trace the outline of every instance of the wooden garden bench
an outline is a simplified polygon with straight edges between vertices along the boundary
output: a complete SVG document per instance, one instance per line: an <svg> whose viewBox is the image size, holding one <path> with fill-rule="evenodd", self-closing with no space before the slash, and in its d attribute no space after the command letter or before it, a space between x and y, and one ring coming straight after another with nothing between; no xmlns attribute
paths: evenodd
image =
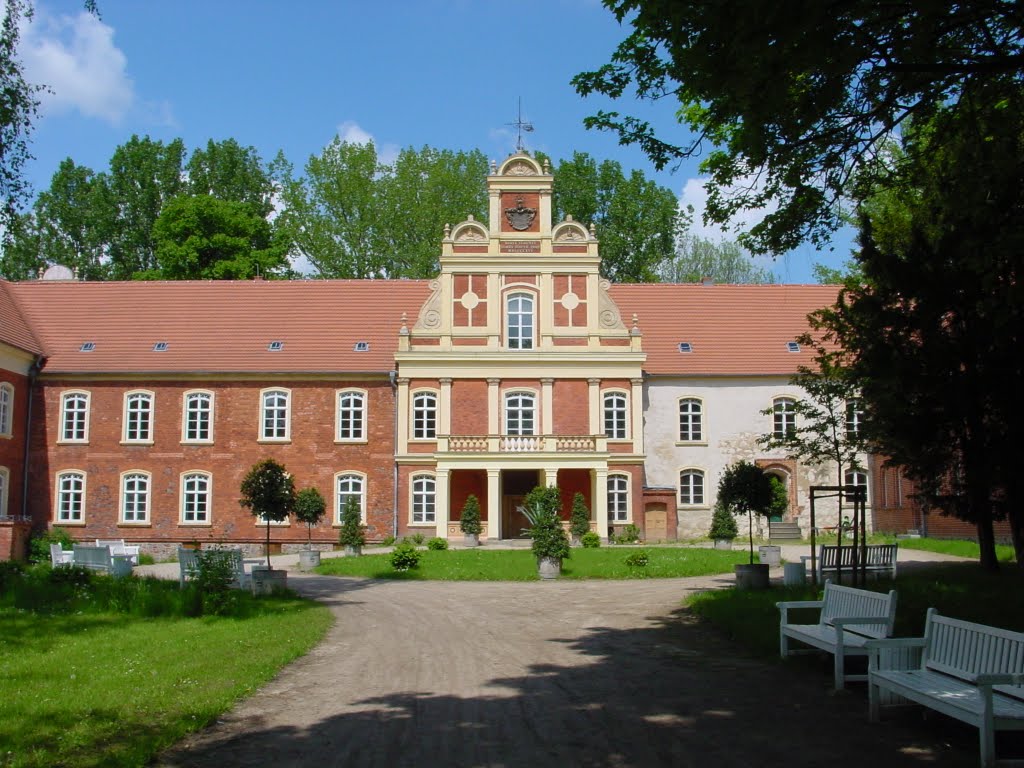
<svg viewBox="0 0 1024 768"><path fill-rule="evenodd" d="M137 565L140 552L140 545L130 545L126 544L124 539L116 540L108 540L96 539L96 547L108 546L113 556L125 556L130 558L132 565Z"/></svg>
<svg viewBox="0 0 1024 768"><path fill-rule="evenodd" d="M927 613L924 638L902 638L872 641L868 644L869 656L869 714L872 722L878 722L882 693L889 692L979 728L981 766L988 768L996 764L994 735L996 730L1024 730L1024 634L942 616L932 607ZM901 655L887 653L894 649L917 649L920 662L908 664L906 655L902 655L903 664L887 664L887 659L900 659Z"/></svg>
<svg viewBox="0 0 1024 768"><path fill-rule="evenodd" d="M868 545L862 550L857 547L858 571L863 564L864 572L896 577L898 548L898 544L884 544L880 545ZM854 565L854 546L820 545L817 561L817 579L820 583L825 572L834 573L839 572L841 566L842 572L852 573ZM806 563L811 559L808 555L800 558Z"/></svg>
<svg viewBox="0 0 1024 768"><path fill-rule="evenodd" d="M784 658L791 655L815 652L809 649L791 650L789 644L792 639L834 655L834 682L836 690L843 689L846 681L867 680L867 675L845 675L845 660L846 656L867 656L866 644L869 640L890 637L893 629L897 598L895 589L885 594L832 584L829 580L825 583L823 599L816 601L790 601L776 603L780 611L780 655ZM819 620L817 624L790 624L788 610L800 608L820 609Z"/></svg>
<svg viewBox="0 0 1024 768"><path fill-rule="evenodd" d="M93 546L75 545L73 549L73 565L95 571L121 576L130 574L132 568L130 558L125 555L113 555L109 547L105 546Z"/></svg>
<svg viewBox="0 0 1024 768"><path fill-rule="evenodd" d="M250 585L250 576L245 572L243 555L240 549L212 549L206 551L207 554L216 553L229 558L234 575L233 587L243 588ZM184 587L186 581L195 578L199 570L199 550L178 547L179 573L179 586Z"/></svg>

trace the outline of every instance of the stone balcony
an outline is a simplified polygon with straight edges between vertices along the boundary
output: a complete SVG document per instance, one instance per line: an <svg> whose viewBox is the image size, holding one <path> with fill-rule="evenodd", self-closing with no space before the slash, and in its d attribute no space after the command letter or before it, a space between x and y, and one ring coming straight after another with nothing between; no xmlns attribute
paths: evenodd
<svg viewBox="0 0 1024 768"><path fill-rule="evenodd" d="M463 453L595 453L607 451L607 438L602 435L453 435L449 436L438 436L438 452Z"/></svg>

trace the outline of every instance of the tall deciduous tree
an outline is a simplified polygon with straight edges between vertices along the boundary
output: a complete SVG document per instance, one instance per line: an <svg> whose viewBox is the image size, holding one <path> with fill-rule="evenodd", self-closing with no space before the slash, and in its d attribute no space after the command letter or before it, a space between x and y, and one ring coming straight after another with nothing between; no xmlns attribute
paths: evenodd
<svg viewBox="0 0 1024 768"><path fill-rule="evenodd" d="M634 94L645 100L672 99L681 129L664 131L639 118L603 110L586 120L587 126L615 131L623 142L638 144L659 168L692 157L703 156L701 168L712 180L706 215L723 224L741 209L762 209L769 200L779 205L752 229L747 244L757 251L785 252L807 239L820 244L838 224L851 171L868 167L882 145L910 116L924 124L940 107L965 115L971 91L997 77L1019 81L1024 70L1024 7L998 0L957 3L923 0L779 3L772 0L712 3L689 0L605 0L605 5L634 31L615 50L610 63L573 79L579 94L601 93L616 98Z"/></svg>
<svg viewBox="0 0 1024 768"><path fill-rule="evenodd" d="M61 264L70 268L80 279L95 280L104 279L107 273L105 248L110 232L111 215L102 184L91 169L77 165L69 158L63 161L52 178L49 189L39 194L34 207L34 223L38 230L41 253L47 264Z"/></svg>
<svg viewBox="0 0 1024 768"><path fill-rule="evenodd" d="M770 284L776 282L775 275L768 269L758 266L750 255L738 243L731 241L716 242L690 233L685 233L678 236L674 254L657 266L656 272L658 279L663 282L681 283L696 282L708 277L719 283L730 284Z"/></svg>
<svg viewBox="0 0 1024 768"><path fill-rule="evenodd" d="M553 205L556 221L570 214L575 220L594 225L600 243L603 276L617 282L649 282L657 280L657 265L673 257L676 239L682 232L686 219L679 207L678 197L669 189L658 185L636 169L627 176L618 162L611 160L598 162L585 153L575 152L571 158L560 161L554 169Z"/></svg>
<svg viewBox="0 0 1024 768"><path fill-rule="evenodd" d="M254 147L243 147L234 138L216 142L210 139L205 148L195 149L186 166L188 193L192 195L206 195L225 201L233 201L250 204L261 217L267 218L273 209L273 184L268 170Z"/></svg>

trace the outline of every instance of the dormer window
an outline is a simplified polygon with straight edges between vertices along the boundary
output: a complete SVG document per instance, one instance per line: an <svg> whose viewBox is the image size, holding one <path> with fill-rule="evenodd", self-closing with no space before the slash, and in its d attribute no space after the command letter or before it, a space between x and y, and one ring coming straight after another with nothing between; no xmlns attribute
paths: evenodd
<svg viewBox="0 0 1024 768"><path fill-rule="evenodd" d="M153 352L162 352L167 351L168 347L168 342L161 341L154 343L153 348Z"/></svg>
<svg viewBox="0 0 1024 768"><path fill-rule="evenodd" d="M787 343L787 348L789 352L794 353L800 353L800 345L795 341L791 341Z"/></svg>
<svg viewBox="0 0 1024 768"><path fill-rule="evenodd" d="M368 352L370 349L370 343L366 341L357 341L354 346L354 352Z"/></svg>
<svg viewBox="0 0 1024 768"><path fill-rule="evenodd" d="M95 342L89 341L82 343L80 347L80 352L91 352L95 350Z"/></svg>
<svg viewBox="0 0 1024 768"><path fill-rule="evenodd" d="M689 342L680 342L678 345L678 351L681 353L691 353L693 350L692 344Z"/></svg>
<svg viewBox="0 0 1024 768"><path fill-rule="evenodd" d="M268 345L268 351L274 352L282 351L284 343L283 341L271 341Z"/></svg>

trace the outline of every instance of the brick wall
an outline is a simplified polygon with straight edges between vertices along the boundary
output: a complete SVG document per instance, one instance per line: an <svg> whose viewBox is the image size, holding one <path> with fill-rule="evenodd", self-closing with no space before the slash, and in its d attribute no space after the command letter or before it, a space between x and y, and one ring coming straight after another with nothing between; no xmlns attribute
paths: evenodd
<svg viewBox="0 0 1024 768"><path fill-rule="evenodd" d="M11 437L0 437L0 466L8 470L8 490L7 515L13 517L21 515L22 501L22 481L24 462L24 437L28 403L28 388L27 377L4 369L0 369L0 382L10 383L14 388L14 392L11 431Z"/></svg>

